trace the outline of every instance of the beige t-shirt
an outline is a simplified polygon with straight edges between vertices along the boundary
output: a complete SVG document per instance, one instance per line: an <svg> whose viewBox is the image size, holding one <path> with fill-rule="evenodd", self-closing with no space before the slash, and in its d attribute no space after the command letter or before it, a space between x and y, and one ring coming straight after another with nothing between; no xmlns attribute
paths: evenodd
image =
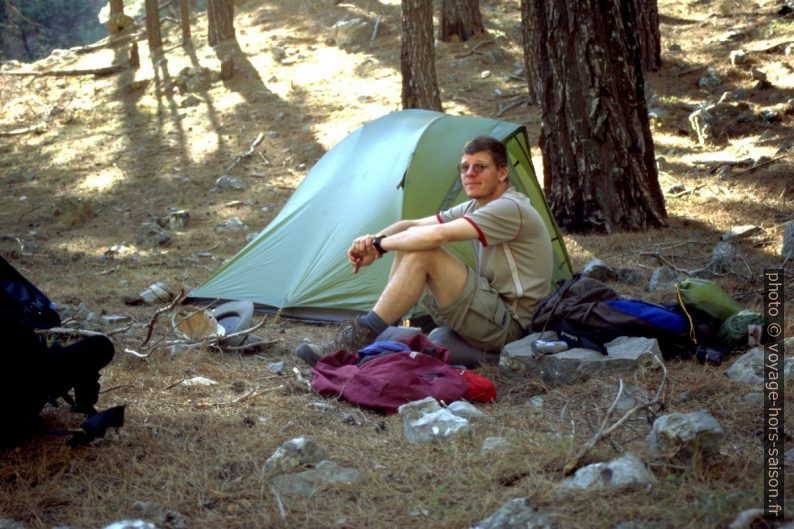
<svg viewBox="0 0 794 529"><path fill-rule="evenodd" d="M488 280L491 285L513 309L515 316L523 327L527 329L535 305L549 294L553 263L551 240L542 218L532 206L528 198L511 186L501 196L482 207L478 207L476 200L469 201L439 213L436 218L442 223L464 217L477 231L480 236L472 241L477 264L477 273Z"/></svg>

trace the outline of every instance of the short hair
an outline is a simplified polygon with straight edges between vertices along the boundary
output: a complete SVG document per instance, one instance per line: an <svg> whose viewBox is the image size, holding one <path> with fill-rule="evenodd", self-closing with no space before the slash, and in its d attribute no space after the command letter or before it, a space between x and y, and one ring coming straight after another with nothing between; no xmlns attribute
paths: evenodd
<svg viewBox="0 0 794 529"><path fill-rule="evenodd" d="M468 141L463 148L463 153L470 155L479 152L488 151L493 159L497 167L506 167L508 163L507 150L505 146L501 141L489 136L478 136Z"/></svg>

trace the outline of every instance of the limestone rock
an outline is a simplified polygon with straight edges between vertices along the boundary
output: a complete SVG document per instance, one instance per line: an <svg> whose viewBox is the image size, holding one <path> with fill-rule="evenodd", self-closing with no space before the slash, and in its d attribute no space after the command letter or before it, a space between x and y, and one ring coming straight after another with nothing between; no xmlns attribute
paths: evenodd
<svg viewBox="0 0 794 529"><path fill-rule="evenodd" d="M348 20L338 20L331 28L331 38L336 45L342 48L368 45L372 37L373 29L370 23L361 18L355 18Z"/></svg>
<svg viewBox="0 0 794 529"><path fill-rule="evenodd" d="M654 270L648 284L648 291L650 292L674 290L676 284L680 278L678 272L671 267L666 265Z"/></svg>
<svg viewBox="0 0 794 529"><path fill-rule="evenodd" d="M632 453L627 453L623 456L612 460L606 463L596 463L578 469L572 477L564 481L561 487L562 492L571 492L581 490L592 490L634 488L653 485L657 482L655 477L638 457Z"/></svg>
<svg viewBox="0 0 794 529"><path fill-rule="evenodd" d="M582 273L582 276L596 279L603 282L610 281L616 281L618 278L618 274L602 260L593 258L585 266Z"/></svg>
<svg viewBox="0 0 794 529"><path fill-rule="evenodd" d="M276 476L269 480L270 485L283 494L310 497L337 484L352 484L360 480L360 473L357 469L340 467L337 463L329 460L322 460L312 469L292 474L285 474Z"/></svg>
<svg viewBox="0 0 794 529"><path fill-rule="evenodd" d="M534 510L529 504L529 499L525 497L522 497L511 500L486 517L470 529L554 529L558 526L548 518Z"/></svg>
<svg viewBox="0 0 794 529"><path fill-rule="evenodd" d="M430 397L421 400L410 402L399 407L398 412L403 418L404 434L407 441L413 443L423 443L464 434L471 432L471 426L467 420L454 414L448 410L441 408L436 400Z"/></svg>
<svg viewBox="0 0 794 529"><path fill-rule="evenodd" d="M698 411L689 413L673 413L662 416L656 419L647 440L651 453L658 456L667 457L674 456L679 459L690 459L696 452L706 457L718 455L725 434L721 425L712 415L705 411Z"/></svg>
<svg viewBox="0 0 794 529"><path fill-rule="evenodd" d="M265 464L265 469L269 471L288 471L302 466L308 464L314 464L327 458L327 454L326 450L311 439L301 436L284 442L268 459Z"/></svg>
<svg viewBox="0 0 794 529"><path fill-rule="evenodd" d="M626 373L638 368L659 367L654 357L662 363L662 357L657 341L653 339L638 337L620 337L606 344L607 356L589 349L575 348L558 353L539 356L532 352L530 344L540 336L536 333L506 345L501 352L499 366L501 371L510 376L519 376L537 379L550 386L562 385L584 380L594 375L603 374Z"/></svg>

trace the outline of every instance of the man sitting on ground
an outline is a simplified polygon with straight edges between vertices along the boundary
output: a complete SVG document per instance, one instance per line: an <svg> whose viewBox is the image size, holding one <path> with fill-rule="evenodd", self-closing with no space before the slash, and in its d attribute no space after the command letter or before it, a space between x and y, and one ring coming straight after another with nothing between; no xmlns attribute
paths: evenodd
<svg viewBox="0 0 794 529"><path fill-rule="evenodd" d="M450 349L450 363L467 365L498 360L498 353L505 344L525 336L535 304L549 294L553 263L551 243L544 222L527 197L508 184L507 152L503 143L493 138L483 136L472 139L464 146L459 170L463 187L470 200L433 216L396 222L375 235L362 235L353 240L348 256L354 274L390 251L396 251L388 283L371 311L342 329L334 347L356 351L375 341L388 327L399 321L420 299L439 328L430 335L431 340ZM476 272L465 265L444 247L448 242L472 240L477 264ZM297 355L313 365L322 353L322 349L312 344L302 344L296 351Z"/></svg>

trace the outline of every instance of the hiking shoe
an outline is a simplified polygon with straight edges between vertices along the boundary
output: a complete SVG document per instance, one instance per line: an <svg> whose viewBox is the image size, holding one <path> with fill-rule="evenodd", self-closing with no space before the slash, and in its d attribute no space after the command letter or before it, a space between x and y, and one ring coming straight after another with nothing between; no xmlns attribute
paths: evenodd
<svg viewBox="0 0 794 529"><path fill-rule="evenodd" d="M307 342L303 342L295 350L294 354L309 365L314 367L318 360L326 354L321 347L315 344Z"/></svg>
<svg viewBox="0 0 794 529"><path fill-rule="evenodd" d="M335 346L340 349L345 349L352 352L357 352L361 349L374 342L378 335L375 331L360 322L360 318L357 318L352 321L340 329L336 337Z"/></svg>

